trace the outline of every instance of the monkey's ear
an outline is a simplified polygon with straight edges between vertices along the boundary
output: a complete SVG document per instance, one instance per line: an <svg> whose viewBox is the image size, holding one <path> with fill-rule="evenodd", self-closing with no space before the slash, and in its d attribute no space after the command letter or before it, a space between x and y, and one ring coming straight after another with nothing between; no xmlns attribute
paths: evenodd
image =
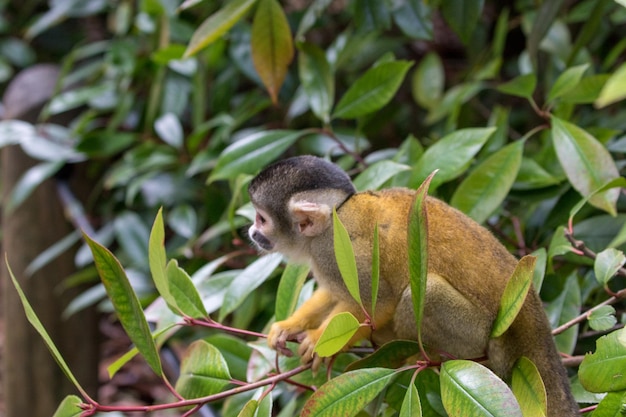
<svg viewBox="0 0 626 417"><path fill-rule="evenodd" d="M289 206L289 210L299 232L303 235L309 237L313 237L319 235L329 227L331 218L331 207L325 204L321 204L300 200L290 202Z"/></svg>

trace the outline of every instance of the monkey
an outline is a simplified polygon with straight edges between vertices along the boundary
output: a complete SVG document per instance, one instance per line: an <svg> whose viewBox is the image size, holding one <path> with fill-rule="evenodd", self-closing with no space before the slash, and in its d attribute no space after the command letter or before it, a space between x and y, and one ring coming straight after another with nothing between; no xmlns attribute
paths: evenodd
<svg viewBox="0 0 626 417"><path fill-rule="evenodd" d="M408 221L417 191L404 188L357 192L349 176L335 164L315 156L300 156L281 160L267 167L251 180L248 188L250 199L256 211L255 221L248 231L250 238L261 252L280 252L290 261L309 264L318 288L288 319L272 324L268 336L268 346L287 354L286 342L291 339L301 342L298 351L304 362L315 361L314 346L334 314L348 311L361 321L366 319L361 307L350 294L341 277L334 254L332 212L334 208L349 234L354 249L363 306L371 306L372 293L371 276L373 236L375 225L379 228L380 271L379 286L372 326L361 326L346 348L363 339L370 339L377 345L396 339L417 340L418 334L413 308L409 278L407 237ZM517 317L505 333L496 339L490 336L505 286L518 261L488 230L466 215L435 197L427 196L424 201L428 228L428 270L421 336L423 344L429 352L438 352L461 359L487 358L487 366L504 380L510 378L513 365L520 356L526 356L536 364L546 388L548 417L579 416L579 409L571 393L568 378L553 340L551 330L538 293L531 287Z"/></svg>

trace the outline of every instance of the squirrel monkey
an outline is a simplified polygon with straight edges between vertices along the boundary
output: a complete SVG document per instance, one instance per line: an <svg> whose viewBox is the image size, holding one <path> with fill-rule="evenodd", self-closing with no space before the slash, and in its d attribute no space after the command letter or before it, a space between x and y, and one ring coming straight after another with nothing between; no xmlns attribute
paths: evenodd
<svg viewBox="0 0 626 417"><path fill-rule="evenodd" d="M334 255L332 216L333 206L349 233L355 253L362 301L365 306L371 306L371 259L374 227L378 222L380 255L380 282L373 327L363 326L348 345L366 337L378 345L394 339L417 339L409 279L407 241L408 219L416 191L402 188L357 193L348 175L334 164L313 156L301 156L280 161L264 169L250 183L249 194L256 211L255 223L249 228L249 236L259 249L266 252L280 252L294 262L309 263L318 285L316 291L291 317L273 324L268 336L268 345L287 354L286 340L300 340L299 353L305 362L314 360L314 347L331 318L338 313L348 311L360 320L365 320L361 308L349 293L343 282ZM490 334L505 286L517 264L516 260L489 231L464 214L433 197L427 197L425 202L428 219L429 263L422 329L422 340L428 352L444 352L457 358L473 359L487 356L489 367L502 378L509 378L513 364L521 356L526 356L536 364L546 387L549 416L561 417L578 415L578 407L570 392L568 379L553 341L551 330L538 294L531 288L519 314L509 329L500 337L491 340Z"/></svg>

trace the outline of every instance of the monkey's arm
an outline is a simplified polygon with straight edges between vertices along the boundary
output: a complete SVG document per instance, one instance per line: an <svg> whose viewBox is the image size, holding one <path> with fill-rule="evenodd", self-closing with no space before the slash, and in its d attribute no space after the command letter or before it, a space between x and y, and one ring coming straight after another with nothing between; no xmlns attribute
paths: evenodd
<svg viewBox="0 0 626 417"><path fill-rule="evenodd" d="M323 288L318 288L308 300L288 318L273 324L268 335L268 345L273 348L285 353L289 352L285 347L286 341L291 340L300 339L304 335L304 331L318 328L327 317L331 310L335 307L336 301L333 295L327 290Z"/></svg>

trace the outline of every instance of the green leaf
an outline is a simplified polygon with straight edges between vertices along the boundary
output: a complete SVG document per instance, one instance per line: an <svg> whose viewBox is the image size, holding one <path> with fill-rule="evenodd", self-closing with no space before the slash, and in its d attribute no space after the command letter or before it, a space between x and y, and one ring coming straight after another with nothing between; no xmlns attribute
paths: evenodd
<svg viewBox="0 0 626 417"><path fill-rule="evenodd" d="M306 278L311 268L307 265L300 265L288 263L284 270L278 288L276 298L275 316L277 321L285 320L295 311L298 299Z"/></svg>
<svg viewBox="0 0 626 417"><path fill-rule="evenodd" d="M567 279L565 286L560 295L546 306L546 313L553 328L565 324L579 315L581 310L581 291L575 274L571 274ZM576 344L578 333L579 325L577 324L554 337L558 351L568 354L572 353Z"/></svg>
<svg viewBox="0 0 626 417"><path fill-rule="evenodd" d="M532 73L521 75L505 83L501 84L497 87L497 90L503 93L528 99L531 99L536 86L537 80L536 75Z"/></svg>
<svg viewBox="0 0 626 417"><path fill-rule="evenodd" d="M240 306L247 297L270 277L282 260L282 256L276 252L262 257L252 263L241 272L231 283L225 295L219 314L219 321L223 321L226 316Z"/></svg>
<svg viewBox="0 0 626 417"><path fill-rule="evenodd" d="M491 333L491 338L497 338L506 332L517 316L522 307L532 283L533 279L536 258L532 256L524 256L517 264L515 269L512 275L509 279L503 293L497 315Z"/></svg>
<svg viewBox="0 0 626 417"><path fill-rule="evenodd" d="M431 15L431 7L427 3L420 0L407 0L399 2L393 2L392 16L396 24L405 35L414 39L431 40L433 33L433 25Z"/></svg>
<svg viewBox="0 0 626 417"><path fill-rule="evenodd" d="M91 250L96 267L120 322L131 340L136 346L152 370L159 376L163 375L160 359L148 325L136 295L120 263L108 249L99 244L83 233L84 238Z"/></svg>
<svg viewBox="0 0 626 417"><path fill-rule="evenodd" d="M251 47L253 63L274 104L278 103L278 94L286 76L290 64L294 55L294 50L290 28L285 15L279 3L275 0L259 0L251 31Z"/></svg>
<svg viewBox="0 0 626 417"><path fill-rule="evenodd" d="M530 255L535 257L536 259L535 269L532 282L534 291L539 293L542 287L543 281L545 277L547 261L547 252L545 248L539 248L531 253Z"/></svg>
<svg viewBox="0 0 626 417"><path fill-rule="evenodd" d="M430 52L423 57L418 66L414 72L411 80L412 92L413 97L417 104L427 109L431 109L438 105L442 98L445 85L445 73L441 59L437 53Z"/></svg>
<svg viewBox="0 0 626 417"><path fill-rule="evenodd" d="M343 280L349 292L359 305L362 305L360 294L358 274L355 256L351 240L349 234L337 215L335 208L333 206L333 232L334 252L337 264Z"/></svg>
<svg viewBox="0 0 626 417"><path fill-rule="evenodd" d="M570 68L569 68L562 73L556 80L549 92L547 97L547 101L550 102L577 88L581 80L584 73L590 65L588 64L584 64Z"/></svg>
<svg viewBox="0 0 626 417"><path fill-rule="evenodd" d="M586 77L581 80L576 88L565 93L561 98L564 102L578 104L583 104L592 103L598 99L604 86L609 78L609 74L600 74Z"/></svg>
<svg viewBox="0 0 626 417"><path fill-rule="evenodd" d="M382 63L368 70L367 72L354 82L340 100L333 114L333 118L350 119L356 118L378 110L388 103L392 98L400 86L406 73L411 66L413 62L403 61L394 61Z"/></svg>
<svg viewBox="0 0 626 417"><path fill-rule="evenodd" d="M522 413L515 397L506 384L491 371L482 365L471 361L463 360L452 360L444 362L441 368L441 384L442 400L446 411L450 416L479 417L494 416L492 417L521 417Z"/></svg>
<svg viewBox="0 0 626 417"><path fill-rule="evenodd" d="M442 0L440 8L444 18L465 45L469 45L477 23L481 15L484 3L484 0Z"/></svg>
<svg viewBox="0 0 626 417"><path fill-rule="evenodd" d="M512 371L512 379L511 384L512 390L520 406L524 416L543 417L547 415L547 400L545 387L538 370L534 363L526 357L522 356L516 362Z"/></svg>
<svg viewBox="0 0 626 417"><path fill-rule="evenodd" d="M599 188L595 190L576 204L570 211L568 222L573 225L573 220L576 215L589 201L592 198L598 194L610 189L615 188L622 188L626 187L626 178L620 177L609 181L605 184ZM620 246L618 245L610 244L612 245L607 246Z"/></svg>
<svg viewBox="0 0 626 417"><path fill-rule="evenodd" d="M596 342L596 352L586 355L579 368L579 378L581 383L588 391L597 392L621 391L626 390L626 355L626 345L620 342L619 337L621 329L599 338Z"/></svg>
<svg viewBox="0 0 626 417"><path fill-rule="evenodd" d="M388 160L382 160L369 166L356 177L353 182L354 185L357 190L361 191L378 189L400 172L411 170L409 166Z"/></svg>
<svg viewBox="0 0 626 417"><path fill-rule="evenodd" d="M345 370L348 371L365 368L373 368L377 367L393 369L398 368L406 364L406 360L419 353L420 353L420 348L418 343L414 341L404 340L392 340L374 351L371 355L357 361L351 363Z"/></svg>
<svg viewBox="0 0 626 417"><path fill-rule="evenodd" d="M330 114L334 100L335 90L335 84L332 70L330 65L323 50L314 44L304 42L298 43L299 55L299 76L302 87L306 93L306 97L313 113L324 123L330 122Z"/></svg>
<svg viewBox="0 0 626 417"><path fill-rule="evenodd" d="M593 412L593 416L598 417L620 417L624 415L624 404L626 404L626 391L622 391L620 392L610 392L606 394L600 402L597 407Z"/></svg>
<svg viewBox="0 0 626 417"><path fill-rule="evenodd" d="M202 318L208 316L198 292L186 271L179 267L176 259L171 259L166 268L166 273L169 291L173 298L175 307L183 314L189 317L196 318Z"/></svg>
<svg viewBox="0 0 626 417"><path fill-rule="evenodd" d="M609 305L605 305L591 310L588 317L589 325L593 330L600 331L605 331L611 329L617 322L615 315L615 308Z"/></svg>
<svg viewBox="0 0 626 417"><path fill-rule="evenodd" d="M511 188L521 165L524 142L520 140L510 144L491 155L470 173L468 177L459 185L451 200L451 205L461 210L481 224L499 207Z"/></svg>
<svg viewBox="0 0 626 417"><path fill-rule="evenodd" d="M442 99L438 105L429 110L428 114L425 120L426 124L431 125L439 121L445 117L456 112L460 107L478 94L484 87L481 82L468 82L455 85L446 91Z"/></svg>
<svg viewBox="0 0 626 417"><path fill-rule="evenodd" d="M596 190L609 181L619 177L619 172L610 154L600 142L589 133L577 126L553 116L552 121L552 140L561 165L573 187L584 197L590 196ZM590 204L611 214L616 215L616 203L619 193L619 189L610 189L592 196L589 200Z"/></svg>
<svg viewBox="0 0 626 417"><path fill-rule="evenodd" d="M422 417L422 412L420 400L415 384L410 384L406 392L400 411L399 417Z"/></svg>
<svg viewBox="0 0 626 417"><path fill-rule="evenodd" d="M258 407L258 401L254 399L250 399L241 410L237 416L238 417L254 417Z"/></svg>
<svg viewBox="0 0 626 417"><path fill-rule="evenodd" d="M180 150L183 144L184 136L182 124L179 119L175 114L170 112L163 115L154 121L154 129L157 134L164 142L173 147Z"/></svg>
<svg viewBox="0 0 626 417"><path fill-rule="evenodd" d="M197 29L194 33L184 54L184 58L190 57L216 40L224 34L248 12L256 2L256 0L232 0L226 3L222 8L207 18Z"/></svg>
<svg viewBox="0 0 626 417"><path fill-rule="evenodd" d="M516 190L532 190L554 185L558 184L560 181L546 170L534 159L523 157L519 171L514 184L513 184L512 188Z"/></svg>
<svg viewBox="0 0 626 417"><path fill-rule="evenodd" d="M413 171L409 185L410 189L416 187L431 173L435 170L439 170L436 177L434 177L430 186L434 189L441 184L456 178L462 174L478 152L496 130L495 126L490 128L470 128L458 130L447 135L428 148L416 164Z"/></svg>
<svg viewBox="0 0 626 417"><path fill-rule="evenodd" d="M594 103L596 108L602 108L626 98L626 63L623 63L609 78L604 85L600 93L600 95Z"/></svg>
<svg viewBox="0 0 626 417"><path fill-rule="evenodd" d="M52 417L80 417L84 411L84 409L80 407L83 403L82 399L74 395L67 395L62 401L57 408L55 412Z"/></svg>
<svg viewBox="0 0 626 417"><path fill-rule="evenodd" d="M333 316L317 342L315 346L315 352L321 357L329 357L341 351L344 347L351 339L360 327L359 321L349 312L342 312Z"/></svg>
<svg viewBox="0 0 626 417"><path fill-rule="evenodd" d="M321 386L307 401L304 405L301 417L323 417L354 416L370 402L387 384L394 374L395 370L380 368L368 368L342 374Z"/></svg>
<svg viewBox="0 0 626 417"><path fill-rule="evenodd" d="M413 308L415 317L415 325L418 330L418 344L422 346L421 334L422 322L427 284L428 268L428 223L427 216L426 199L430 183L437 172L438 171L434 171L426 178L415 194L415 198L409 214L408 225L409 276Z"/></svg>
<svg viewBox="0 0 626 417"><path fill-rule="evenodd" d="M7 255L5 253L5 262L14 287L15 287L23 307L27 319L43 340L55 360L65 375L83 396L84 398L88 398L85 390L83 389L65 361L63 357L45 329L25 295L9 264Z"/></svg>
<svg viewBox="0 0 626 417"><path fill-rule="evenodd" d="M213 170L208 180L209 183L217 180L226 179L233 179L242 173L251 174L255 173L282 154L286 150L296 142L304 133L300 131L279 130L257 132L237 141L229 146L221 153Z"/></svg>
<svg viewBox="0 0 626 417"><path fill-rule="evenodd" d="M54 162L45 162L34 166L30 168L25 172L14 186L5 205L6 212L9 213L22 204L33 192L36 188L59 171L65 164L65 161L56 161Z"/></svg>
<svg viewBox="0 0 626 417"><path fill-rule="evenodd" d="M218 349L203 340L197 340L190 345L185 354L182 360L180 375L175 387L177 392L184 398L189 399L198 398L218 393L222 391L231 381L231 377L226 362Z"/></svg>
<svg viewBox="0 0 626 417"><path fill-rule="evenodd" d="M608 248L597 254L594 264L594 271L596 278L601 284L606 285L609 281L626 262L626 257L622 251L612 248Z"/></svg>

